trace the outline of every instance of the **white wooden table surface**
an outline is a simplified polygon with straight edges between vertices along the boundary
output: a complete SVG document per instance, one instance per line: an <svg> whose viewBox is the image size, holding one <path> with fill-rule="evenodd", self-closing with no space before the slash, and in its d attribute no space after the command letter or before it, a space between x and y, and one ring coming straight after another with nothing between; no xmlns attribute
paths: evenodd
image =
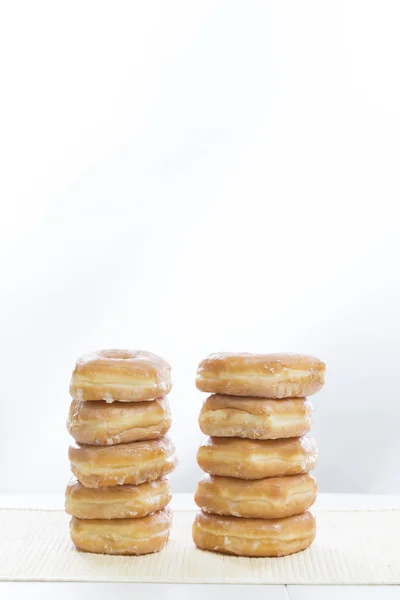
<svg viewBox="0 0 400 600"><path fill-rule="evenodd" d="M25 598L32 600L71 600L112 600L142 598L148 600L204 600L205 596L210 600L243 600L246 594L251 594L251 600L395 600L400 600L400 586L333 586L237 585L173 584L59 583L25 582L0 582L0 600L21 600ZM314 509L324 509L333 508L337 509L400 508L400 495L392 495L320 494ZM13 508L43 508L54 509L63 508L63 497L59 495L22 495L0 494L0 507ZM175 494L171 505L172 509L187 510L196 510L191 494ZM4 542L0 532L0 544Z"/></svg>

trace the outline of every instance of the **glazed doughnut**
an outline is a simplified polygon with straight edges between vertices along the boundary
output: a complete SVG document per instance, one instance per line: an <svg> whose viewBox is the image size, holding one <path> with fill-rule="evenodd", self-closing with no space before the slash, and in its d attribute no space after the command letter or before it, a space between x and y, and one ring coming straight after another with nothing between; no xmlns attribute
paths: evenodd
<svg viewBox="0 0 400 600"><path fill-rule="evenodd" d="M225 438L211 437L206 439L200 447L197 454L197 462L202 470L213 475L233 477L244 479L257 479L306 473L314 469L316 464L318 454L315 440L308 437L292 438L276 440L253 440L237 438Z"/></svg>
<svg viewBox="0 0 400 600"><path fill-rule="evenodd" d="M309 396L319 391L324 384L325 364L316 358L310 356L298 354L269 354L229 353L225 352L210 355L200 363L197 372L196 384L198 389L205 392L238 396L248 396L274 399Z"/></svg>
<svg viewBox="0 0 400 600"><path fill-rule="evenodd" d="M241 556L258 557L275 557L288 555L306 549L313 542L316 532L316 526L314 516L309 512L280 519L247 519L213 515L201 512L196 515L192 530L194 543L201 549Z"/></svg>
<svg viewBox="0 0 400 600"><path fill-rule="evenodd" d="M269 519L278 519L302 513L315 502L317 491L317 484L315 478L308 474L250 480L246 480L229 477L222 477L207 475L199 482L195 496L195 502L204 512L239 517Z"/></svg>
<svg viewBox="0 0 400 600"><path fill-rule="evenodd" d="M136 519L94 519L86 520L73 517L70 522L70 533L72 541L78 549L88 552L104 554L139 555L152 553L160 551L168 541L172 520L172 515L168 508L145 517Z"/></svg>
<svg viewBox="0 0 400 600"><path fill-rule="evenodd" d="M205 400L200 413L199 420L200 429L206 435L222 437L240 437L254 439L272 439L298 437L308 432L311 427L312 406L308 400L299 398L278 400L256 399L249 397L240 397L215 394Z"/></svg>
<svg viewBox="0 0 400 600"><path fill-rule="evenodd" d="M174 446L168 436L157 440L142 441L110 446L88 446L77 444L71 445L69 449L69 456L72 472L85 487L95 488L127 484L136 485L157 479L173 470L177 463Z"/></svg>
<svg viewBox="0 0 400 600"><path fill-rule="evenodd" d="M166 394L171 390L172 385L170 373L170 367L164 359L152 353L138 350L99 350L78 359L73 372L70 385L70 393L73 398L84 401L90 401L103 400L107 402L119 401L125 402L153 400Z"/></svg>
<svg viewBox="0 0 400 600"><path fill-rule="evenodd" d="M171 501L171 495L170 486L167 478L163 477L158 479L138 485L122 485L95 489L85 487L76 480L71 480L67 487L65 495L65 508L67 513L80 519L115 519L140 518L161 510Z"/></svg>
<svg viewBox="0 0 400 600"><path fill-rule="evenodd" d="M166 434L171 425L171 419L167 397L162 397L153 401L125 403L117 402L109 404L102 401L90 402L84 402L76 399L71 402L67 426L70 434L78 443L96 445L110 445L143 440L156 439Z"/></svg>

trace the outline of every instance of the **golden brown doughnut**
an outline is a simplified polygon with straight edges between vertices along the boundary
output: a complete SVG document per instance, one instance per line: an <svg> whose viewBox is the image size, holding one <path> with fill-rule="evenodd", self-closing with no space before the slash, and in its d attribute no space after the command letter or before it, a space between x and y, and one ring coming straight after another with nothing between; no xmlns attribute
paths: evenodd
<svg viewBox="0 0 400 600"><path fill-rule="evenodd" d="M65 508L67 513L80 519L113 519L140 518L161 510L171 501L171 495L170 486L167 478L163 477L152 481L143 483L139 485L121 485L96 489L84 487L78 480L71 480L67 487L65 495Z"/></svg>
<svg viewBox="0 0 400 600"><path fill-rule="evenodd" d="M200 363L197 372L196 384L198 389L205 392L238 396L260 397L274 399L309 396L319 391L324 384L325 364L321 361L311 356L296 354L267 354L233 353L223 352L210 355Z"/></svg>
<svg viewBox="0 0 400 600"><path fill-rule="evenodd" d="M196 515L192 530L194 542L200 549L241 556L260 557L275 557L288 555L306 549L313 542L316 532L315 517L309 512L280 519L249 519L212 515L201 512Z"/></svg>
<svg viewBox="0 0 400 600"><path fill-rule="evenodd" d="M124 403L120 402L106 403L102 401L86 402L75 399L71 402L67 426L70 434L78 443L96 445L110 445L150 439L156 439L166 434L171 425L171 419L168 401L165 396L152 401Z"/></svg>
<svg viewBox="0 0 400 600"><path fill-rule="evenodd" d="M119 401L123 402L144 401L152 400L166 394L171 390L172 384L170 373L170 367L166 361L160 357L149 352L136 350L100 350L81 357L77 362L71 378L70 393L73 398L84 401L90 401L103 400L107 402Z"/></svg>
<svg viewBox="0 0 400 600"><path fill-rule="evenodd" d="M207 475L200 480L195 496L195 502L204 512L239 517L269 519L278 519L302 513L315 502L317 491L317 484L315 478L308 474L250 480L245 480L236 478Z"/></svg>
<svg viewBox="0 0 400 600"><path fill-rule="evenodd" d="M95 488L127 484L137 485L147 481L151 481L169 473L175 468L177 462L174 445L167 436L161 439L135 442L110 446L88 446L77 444L71 445L69 449L69 456L72 472L85 487Z"/></svg>
<svg viewBox="0 0 400 600"><path fill-rule="evenodd" d="M73 517L70 522L70 533L72 541L78 549L88 552L103 554L138 555L153 553L161 550L168 541L172 520L172 515L168 508L145 517L136 519L94 519L86 520Z"/></svg>
<svg viewBox="0 0 400 600"><path fill-rule="evenodd" d="M312 422L312 404L305 399L296 398L279 400L257 399L250 397L243 397L215 394L205 400L200 413L199 420L200 429L206 435L222 437L240 437L254 439L276 439L294 437L298 437L306 433L310 430Z"/></svg>
<svg viewBox="0 0 400 600"><path fill-rule="evenodd" d="M260 479L264 478L299 474L308 472L315 468L318 454L314 438L305 437L274 440L253 440L237 438L225 438L211 437L206 439L200 447L197 454L197 462L202 470L213 475L236 477L242 479Z"/></svg>

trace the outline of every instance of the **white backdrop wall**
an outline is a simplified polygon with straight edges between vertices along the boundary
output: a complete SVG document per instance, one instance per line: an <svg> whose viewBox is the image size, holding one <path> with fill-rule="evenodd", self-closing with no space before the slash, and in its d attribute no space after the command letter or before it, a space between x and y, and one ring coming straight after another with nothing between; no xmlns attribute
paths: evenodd
<svg viewBox="0 0 400 600"><path fill-rule="evenodd" d="M181 462L172 479L176 491L193 491L200 474L194 457L202 436L196 423L202 396L193 386L197 362L211 351L298 351L314 354L328 363L327 387L315 397L315 434L321 451L317 473L322 491L359 492L400 492L399 401L397 391L400 328L399 285L400 40L398 33L400 10L398 2L255 1L79 2L4 2L0 19L1 309L0 492L60 492L69 478L65 421L69 404L68 389L70 373L79 353L102 347L135 347L160 353L172 364L175 383L171 398L175 422L173 430Z"/></svg>

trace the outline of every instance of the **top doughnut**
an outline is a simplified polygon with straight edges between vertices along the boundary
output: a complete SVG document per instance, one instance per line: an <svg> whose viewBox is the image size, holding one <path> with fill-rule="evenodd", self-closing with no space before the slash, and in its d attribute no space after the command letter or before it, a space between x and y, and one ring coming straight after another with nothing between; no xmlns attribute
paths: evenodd
<svg viewBox="0 0 400 600"><path fill-rule="evenodd" d="M319 391L324 384L325 364L317 358L306 355L288 353L272 354L260 354L220 352L209 356L199 363L197 372L196 385L199 390L212 393L275 399L290 398L299 398L309 396Z"/></svg>
<svg viewBox="0 0 400 600"><path fill-rule="evenodd" d="M155 399L169 393L172 387L170 371L170 365L162 358L152 353L139 350L127 350L111 349L95 351L78 359L73 372L70 384L70 393L73 398L85 401L103 400L107 402L119 401L124 402L146 401Z"/></svg>

